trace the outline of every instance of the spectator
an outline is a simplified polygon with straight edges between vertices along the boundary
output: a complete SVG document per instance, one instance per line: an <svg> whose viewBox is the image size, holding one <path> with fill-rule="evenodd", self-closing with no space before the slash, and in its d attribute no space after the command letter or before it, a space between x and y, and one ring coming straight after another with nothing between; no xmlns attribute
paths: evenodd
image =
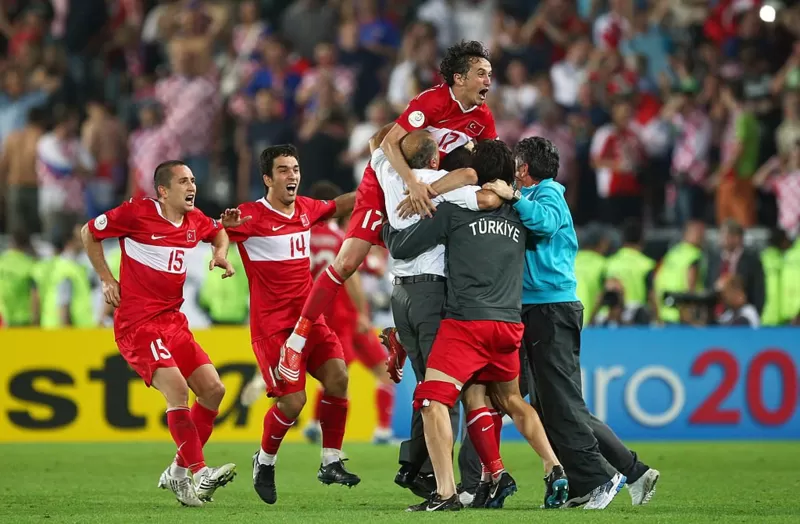
<svg viewBox="0 0 800 524"><path fill-rule="evenodd" d="M383 62L382 57L359 43L358 26L354 21L342 23L339 30L339 42L341 64L349 68L353 71L355 79L355 88L351 102L351 106L360 120L366 118L365 109L369 102L381 93L382 85L380 73Z"/></svg>
<svg viewBox="0 0 800 524"><path fill-rule="evenodd" d="M70 221L77 222L84 218L86 208L84 194L86 182L94 175L96 167L95 160L81 142L78 136L79 117L76 110L59 105L54 111L54 127L52 131L41 136L37 144L37 160L36 169L39 185L39 211L45 237L49 239L56 233L59 225Z"/></svg>
<svg viewBox="0 0 800 524"><path fill-rule="evenodd" d="M734 221L729 219L721 227L718 245L718 251L709 257L706 281L706 288L720 291L723 287L726 278L735 275L740 277L748 302L753 304L760 314L764 307L765 299L764 273L759 255L751 249L744 246L744 230L741 225Z"/></svg>
<svg viewBox="0 0 800 524"><path fill-rule="evenodd" d="M0 191L6 198L6 227L8 231L16 231L22 229L38 232L41 228L38 213L38 191L36 173L37 145L47 126L47 114L43 108L32 108L28 113L27 123L25 127L14 131L7 137L0 156Z"/></svg>
<svg viewBox="0 0 800 524"><path fill-rule="evenodd" d="M797 142L800 141L800 92L796 91L788 91L783 94L782 106L783 108L783 118L775 133L775 139L778 155L785 159L796 146Z"/></svg>
<svg viewBox="0 0 800 524"><path fill-rule="evenodd" d="M336 104L343 106L348 103L354 87L354 78L352 72L347 68L337 64L336 47L330 42L320 42L315 48L314 56L315 66L305 71L296 94L296 103L299 108L304 109L317 103L318 90L324 81L334 85Z"/></svg>
<svg viewBox="0 0 800 524"><path fill-rule="evenodd" d="M760 327L760 320L759 313L756 309L753 304L749 303L741 277L736 275L732 275L725 278L721 286L721 298L726 308L717 321L719 325L728 326L748 326L754 328Z"/></svg>
<svg viewBox="0 0 800 524"><path fill-rule="evenodd" d="M593 28L593 34L594 44L601 49L613 50L617 50L625 36L631 32L631 12L632 2L627 2L623 0L608 0L609 11L596 19Z"/></svg>
<svg viewBox="0 0 800 524"><path fill-rule="evenodd" d="M777 158L764 165L753 177L754 186L775 194L778 208L778 224L780 228L793 238L800 234L800 138L791 150L787 152L786 160L782 162Z"/></svg>
<svg viewBox="0 0 800 524"><path fill-rule="evenodd" d="M130 135L127 148L128 154L128 179L127 196L135 198L145 197L156 198L156 193L153 184L153 177L157 166L162 162L173 159L180 158L182 153L180 144L172 131L163 125L163 118L160 106L154 100L141 104L138 113L139 128Z"/></svg>
<svg viewBox="0 0 800 524"><path fill-rule="evenodd" d="M586 66L590 49L590 42L588 38L581 37L570 45L565 59L554 64L550 71L550 75L554 89L555 100L564 107L571 108L577 105L578 93L581 86L586 80L587 75Z"/></svg>
<svg viewBox="0 0 800 524"><path fill-rule="evenodd" d="M672 76L672 71L669 63L670 59L671 43L668 35L662 26L662 23L667 11L669 2L662 0L656 0L654 6L649 10L640 5L635 11L633 18L631 31L623 37L620 48L623 56L644 56L647 67L644 72L648 79L653 85L657 84L662 75Z"/></svg>
<svg viewBox="0 0 800 524"><path fill-rule="evenodd" d="M282 15L280 26L282 35L300 55L306 58L312 58L316 44L322 41L333 41L336 35L336 11L331 3L321 0L297 0L289 5Z"/></svg>
<svg viewBox="0 0 800 524"><path fill-rule="evenodd" d="M32 246L29 232L24 227L12 230L9 248L0 253L0 265L3 269L3 277L0 281L0 301L3 305L4 313L3 323L11 327L35 326L39 324L39 299L34 278L35 254Z"/></svg>
<svg viewBox="0 0 800 524"><path fill-rule="evenodd" d="M9 67L3 74L3 92L0 96L0 144L3 144L10 133L25 126L28 113L31 108L44 105L48 99L48 94L44 89L30 90L26 88L26 81L21 70L15 67Z"/></svg>
<svg viewBox="0 0 800 524"><path fill-rule="evenodd" d="M535 106L539 97L539 93L536 87L529 82L527 76L527 72L523 63L518 60L512 60L507 67L506 75L507 83L500 88L504 109L507 113L520 115L529 113Z"/></svg>
<svg viewBox="0 0 800 524"><path fill-rule="evenodd" d="M288 52L283 41L273 35L265 39L262 50L262 61L260 66L254 73L245 92L249 97L253 97L260 89L270 89L283 104L282 113L285 118L292 118L295 114L295 98L296 92L302 80L300 74L290 69L288 61Z"/></svg>
<svg viewBox="0 0 800 524"><path fill-rule="evenodd" d="M663 258L654 278L654 285L660 321L670 324L678 324L681 320L681 312L675 307L665 305L665 293L695 293L703 289L705 267L703 249L705 234L705 223L698 221L689 221L685 227L682 241L670 248Z"/></svg>
<svg viewBox="0 0 800 524"><path fill-rule="evenodd" d="M438 69L437 51L435 40L430 37L416 42L409 58L395 66L390 75L387 92L387 97L394 111L399 114L403 112L409 101L420 93L440 83L441 79Z"/></svg>
<svg viewBox="0 0 800 524"><path fill-rule="evenodd" d="M109 109L103 100L93 99L87 105L87 120L83 123L82 134L82 143L96 161L97 166L93 178L87 182L86 188L87 216L92 218L114 207L117 189L122 187L124 180L124 172L127 155L127 133L122 122Z"/></svg>
<svg viewBox="0 0 800 524"><path fill-rule="evenodd" d="M367 120L356 125L351 132L348 149L344 157L344 163L353 166L353 179L355 184L359 184L365 169L370 160L369 139L392 120L391 108L385 99L374 99L367 108Z"/></svg>
<svg viewBox="0 0 800 524"><path fill-rule="evenodd" d="M291 126L281 117L280 103L268 89L260 89L256 95L255 100L255 114L253 119L247 122L240 122L237 127L236 134L236 144L239 157L237 184L237 200L241 202L258 199L264 196L264 185L260 165L260 154L266 148L274 145L293 142L294 135Z"/></svg>
<svg viewBox="0 0 800 524"><path fill-rule="evenodd" d="M588 30L586 23L578 17L575 11L574 2L567 0L542 0L538 7L525 24L522 31L524 40L531 43L532 49L546 59L546 63L540 65L536 59L529 66L533 70L548 69L550 65L564 58L568 45L578 37L586 34Z"/></svg>

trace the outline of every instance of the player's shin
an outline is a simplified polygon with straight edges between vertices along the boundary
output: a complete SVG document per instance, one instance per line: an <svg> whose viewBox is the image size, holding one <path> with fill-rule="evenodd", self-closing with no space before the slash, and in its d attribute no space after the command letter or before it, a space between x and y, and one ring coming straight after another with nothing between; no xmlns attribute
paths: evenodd
<svg viewBox="0 0 800 524"><path fill-rule="evenodd" d="M456 487L453 469L452 451L453 441L453 435L447 407L438 401L426 401L427 405L422 408L423 425L426 442L437 483L437 493L442 500L446 500L456 494Z"/></svg>
<svg viewBox="0 0 800 524"><path fill-rule="evenodd" d="M542 459L546 475L550 472L554 466L560 464L547 437L545 430L536 410L519 395L513 395L506 403L506 408L514 423L518 430L528 442L529 444Z"/></svg>
<svg viewBox="0 0 800 524"><path fill-rule="evenodd" d="M378 416L378 430L385 430L390 432L391 426L395 395L395 387L393 383L388 383L380 381L376 389L376 405Z"/></svg>
<svg viewBox="0 0 800 524"><path fill-rule="evenodd" d="M469 411L467 415L467 428L469 435L484 468L486 468L491 475L493 480L498 478L503 473L504 469L494 431L494 423L487 407L483 407Z"/></svg>
<svg viewBox="0 0 800 524"><path fill-rule="evenodd" d="M325 466L334 462L341 460L341 452L347 417L349 403L347 399L327 394L321 398L320 404L319 418L322 434L322 465Z"/></svg>
<svg viewBox="0 0 800 524"><path fill-rule="evenodd" d="M289 417L281 411L277 403L265 414L263 425L263 430L260 451L258 455L258 463L265 465L274 465L276 461L276 455L283 439L288 431L295 422L295 418Z"/></svg>
<svg viewBox="0 0 800 524"><path fill-rule="evenodd" d="M218 411L210 409L202 405L199 401L195 401L190 411L191 418L197 430L198 436L202 448L207 443L213 430L214 422L218 414ZM175 461L178 466L186 468L188 466L179 453L176 457Z"/></svg>
<svg viewBox="0 0 800 524"><path fill-rule="evenodd" d="M301 312L301 317L287 341L287 346L299 353L303 350L312 325L323 313L329 309L347 276L341 276L331 265L318 277L314 284Z"/></svg>
<svg viewBox="0 0 800 524"><path fill-rule="evenodd" d="M170 433L178 449L178 455L185 467L194 473L205 467L202 446L197 429L193 421L188 407L176 407L167 409L167 421ZM173 474L183 473L185 475L184 467L176 466L181 469L174 470Z"/></svg>

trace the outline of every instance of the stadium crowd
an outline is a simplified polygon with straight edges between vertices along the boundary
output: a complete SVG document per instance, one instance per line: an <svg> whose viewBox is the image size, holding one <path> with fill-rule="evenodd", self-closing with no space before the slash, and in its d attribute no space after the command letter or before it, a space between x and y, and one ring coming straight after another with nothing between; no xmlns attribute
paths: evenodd
<svg viewBox="0 0 800 524"><path fill-rule="evenodd" d="M610 258L626 252L614 239L622 230L623 240L659 261L666 252L642 242L654 226L673 226L692 231L729 222L735 232L761 225L775 230L773 243L744 270L726 254L739 248L713 249L691 260L702 274L680 283L649 280L648 290L684 292L723 287L722 275L739 273L733 284L761 314L761 322L772 325L797 321L800 245L790 246L800 227L800 6L788 1L770 24L760 18L761 1L578 0L432 0L383 3L376 0L212 1L83 0L79 1L4 1L1 15L3 96L0 100L0 204L10 247L27 249L27 236L38 232L57 252L69 247L73 224L98 215L129 196L153 195L152 171L163 159L182 158L198 179L198 206L213 216L227 206L263 196L257 156L265 146L288 142L299 143L303 166L301 193L325 179L348 191L357 185L369 157L367 139L403 109L411 97L441 82L438 60L446 46L465 38L487 42L495 73L487 102L494 112L499 136L511 146L524 136L545 136L558 146L562 161L558 176L577 224L600 223L585 234L577 270L600 274ZM699 323L719 316L689 313L703 300L689 301L678 317L650 293L620 296L619 278L583 280L588 322L616 325L654 321ZM8 249L2 254L4 275L31 269L28 260ZM4 296L21 297L16 289L4 289ZM30 312L21 315L25 324L35 319ZM614 237L605 226L622 227Z"/></svg>

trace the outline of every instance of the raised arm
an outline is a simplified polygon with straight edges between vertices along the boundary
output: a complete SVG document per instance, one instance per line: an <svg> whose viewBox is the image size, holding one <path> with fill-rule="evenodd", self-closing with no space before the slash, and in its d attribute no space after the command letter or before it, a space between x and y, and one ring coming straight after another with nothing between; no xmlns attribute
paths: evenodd
<svg viewBox="0 0 800 524"><path fill-rule="evenodd" d="M339 196L334 199L334 203L336 204L336 210L333 215L333 218L340 218L348 215L352 212L355 202L356 194L355 192L351 192Z"/></svg>
<svg viewBox="0 0 800 524"><path fill-rule="evenodd" d="M439 212L432 218L423 219L405 229L397 230L391 227L388 223L383 226L382 237L391 256L396 259L407 259L415 257L446 240L450 217L451 205L444 204L439 208Z"/></svg>

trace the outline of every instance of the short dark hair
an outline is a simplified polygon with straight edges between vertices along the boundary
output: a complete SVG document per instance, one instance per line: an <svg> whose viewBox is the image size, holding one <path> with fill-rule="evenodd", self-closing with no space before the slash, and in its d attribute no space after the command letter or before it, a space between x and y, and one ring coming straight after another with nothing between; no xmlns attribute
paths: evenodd
<svg viewBox="0 0 800 524"><path fill-rule="evenodd" d="M299 157L297 148L291 144L282 144L268 147L263 150L260 156L260 168L262 175L272 176L273 163L275 159L283 156L296 158L299 163Z"/></svg>
<svg viewBox="0 0 800 524"><path fill-rule="evenodd" d="M334 183L327 181L317 181L309 188L309 197L318 200L333 200L342 194L342 190Z"/></svg>
<svg viewBox="0 0 800 524"><path fill-rule="evenodd" d="M156 168L154 174L154 188L158 197L158 187L163 186L169 188L171 184L173 174L172 170L176 167L183 166L188 167L188 165L182 161L178 160L171 160L160 163Z"/></svg>
<svg viewBox="0 0 800 524"><path fill-rule="evenodd" d="M11 239L15 247L24 250L28 250L32 247L31 240L31 235L29 229L25 226L20 224L15 227L11 230Z"/></svg>
<svg viewBox="0 0 800 524"><path fill-rule="evenodd" d="M730 218L723 222L722 227L726 232L734 235L740 237L744 237L744 228L734 219Z"/></svg>
<svg viewBox="0 0 800 524"><path fill-rule="evenodd" d="M458 169L471 167L473 162L473 153L465 146L460 146L449 153L441 160L439 168L446 171L452 171Z"/></svg>
<svg viewBox="0 0 800 524"><path fill-rule="evenodd" d="M643 239L643 228L640 220L632 218L628 218L623 222L622 229L622 234L623 242L627 244L640 244Z"/></svg>
<svg viewBox="0 0 800 524"><path fill-rule="evenodd" d="M438 146L435 140L431 137L426 139L420 140L417 148L410 156L404 155L409 167L413 169L425 169L430 167L430 162L435 156L439 154ZM401 150L403 150L403 143L407 137L411 136L410 132L402 137L400 143Z"/></svg>
<svg viewBox="0 0 800 524"><path fill-rule="evenodd" d="M519 141L515 147L514 156L519 162L528 166L530 176L535 180L551 179L555 179L558 173L559 165L559 152L556 146L550 141L542 137L530 137Z"/></svg>
<svg viewBox="0 0 800 524"><path fill-rule="evenodd" d="M514 178L514 162L512 153L509 147L503 142L499 140L486 140L478 143L475 148L472 161L472 167L476 170L478 178L478 185L482 185L493 180L502 180L512 185Z"/></svg>
<svg viewBox="0 0 800 524"><path fill-rule="evenodd" d="M466 75L470 69L472 63L478 59L490 59L489 51L480 41L462 41L448 48L440 64L440 72L448 86L453 86L455 83L455 74Z"/></svg>

